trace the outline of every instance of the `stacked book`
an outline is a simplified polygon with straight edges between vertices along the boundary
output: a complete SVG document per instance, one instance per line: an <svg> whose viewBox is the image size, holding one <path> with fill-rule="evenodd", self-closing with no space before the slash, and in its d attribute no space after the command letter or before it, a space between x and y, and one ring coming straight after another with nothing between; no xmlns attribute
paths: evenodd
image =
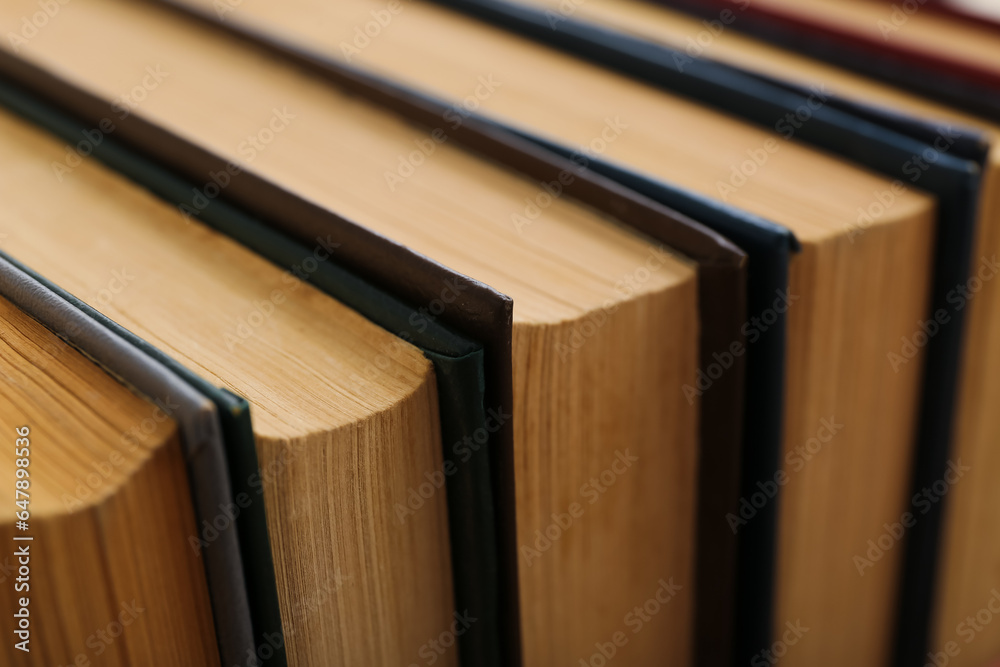
<svg viewBox="0 0 1000 667"><path fill-rule="evenodd" d="M1000 228L1000 11L973 0L342 0L9 0L0 8L0 430L3 435L0 588L3 665L602 667L607 665L984 667L1000 657Z"/></svg>

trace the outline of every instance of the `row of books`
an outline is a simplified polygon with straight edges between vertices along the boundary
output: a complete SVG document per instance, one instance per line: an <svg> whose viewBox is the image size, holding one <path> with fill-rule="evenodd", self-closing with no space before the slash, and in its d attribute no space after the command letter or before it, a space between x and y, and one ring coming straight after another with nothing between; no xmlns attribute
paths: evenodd
<svg viewBox="0 0 1000 667"><path fill-rule="evenodd" d="M975 2L842 0L284 0L8 0L0 12L0 344L0 423L7 442L0 492L9 510L0 532L11 548L0 566L5 665L472 665L476 666L741 665L983 666L1000 657L999 609L1000 401L1000 148L1000 19Z"/></svg>

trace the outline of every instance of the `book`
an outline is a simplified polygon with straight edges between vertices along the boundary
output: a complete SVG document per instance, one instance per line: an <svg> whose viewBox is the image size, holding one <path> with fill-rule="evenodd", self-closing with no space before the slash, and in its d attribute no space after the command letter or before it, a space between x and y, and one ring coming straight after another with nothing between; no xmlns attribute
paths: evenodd
<svg viewBox="0 0 1000 667"><path fill-rule="evenodd" d="M3 536L10 549L3 562L5 584L0 595L5 611L5 663L22 665L26 656L39 656L39 664L76 664L102 656L103 664L135 664L162 661L171 664L210 665L219 652L203 560L187 547L186 538L197 529L186 467L188 454L181 440L188 436L173 417L187 397L175 395L167 407L142 396L5 298L0 300L0 359L3 397L0 421L8 436L3 497L12 517L3 524Z"/></svg>

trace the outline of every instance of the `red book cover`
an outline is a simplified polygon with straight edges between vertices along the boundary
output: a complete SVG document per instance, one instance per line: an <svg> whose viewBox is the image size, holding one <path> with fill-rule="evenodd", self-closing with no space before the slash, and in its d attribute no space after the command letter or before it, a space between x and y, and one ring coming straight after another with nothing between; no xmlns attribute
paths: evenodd
<svg viewBox="0 0 1000 667"><path fill-rule="evenodd" d="M907 87L977 113L1000 118L1000 59L992 62L988 57L976 58L967 51L962 55L939 40L922 41L903 31L913 15L926 13L932 20L947 22L950 34L964 29L981 40L985 34L992 40L994 31L1000 32L1000 9L982 0L877 0L885 9L884 15L872 20L846 20L852 8L856 13L858 2L844 2L844 16L837 11L836 2L795 4L778 0L652 0L657 3L708 18L730 8L741 18L737 29L810 55Z"/></svg>

